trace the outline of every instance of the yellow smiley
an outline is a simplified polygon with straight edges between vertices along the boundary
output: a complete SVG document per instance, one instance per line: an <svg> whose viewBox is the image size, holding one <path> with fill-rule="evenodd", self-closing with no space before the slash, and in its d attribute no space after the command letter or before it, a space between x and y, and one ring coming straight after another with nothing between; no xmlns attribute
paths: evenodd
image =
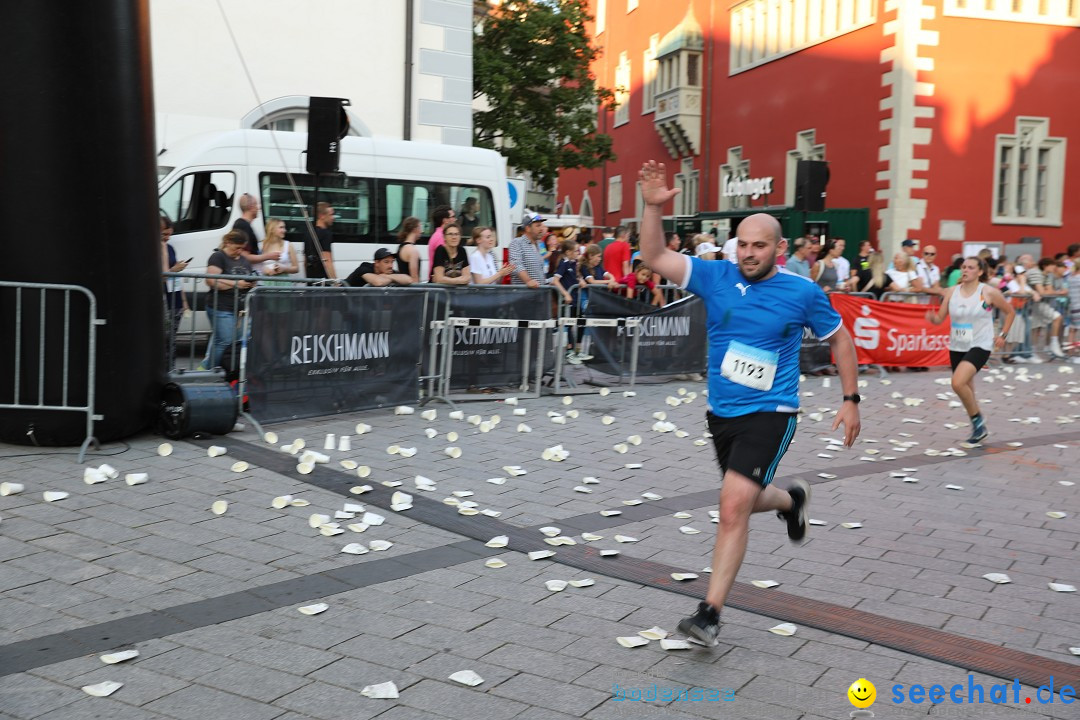
<svg viewBox="0 0 1080 720"><path fill-rule="evenodd" d="M849 700L854 707L862 709L870 707L874 702L876 698L876 689L874 685L864 678L860 678L849 687L847 693Z"/></svg>

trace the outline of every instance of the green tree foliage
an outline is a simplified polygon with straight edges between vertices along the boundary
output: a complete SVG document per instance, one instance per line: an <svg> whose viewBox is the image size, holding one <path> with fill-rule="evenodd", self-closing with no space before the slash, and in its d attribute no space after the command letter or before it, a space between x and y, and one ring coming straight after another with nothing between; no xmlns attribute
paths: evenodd
<svg viewBox="0 0 1080 720"><path fill-rule="evenodd" d="M474 112L474 145L499 150L515 169L531 172L534 181L542 188L552 188L560 168L594 168L614 158L611 136L596 132L597 107L611 107L614 101L613 91L600 87L589 66L599 54L586 32L585 23L592 19L587 12L587 0L508 0L485 16L474 44L474 97L485 97L489 109Z"/></svg>

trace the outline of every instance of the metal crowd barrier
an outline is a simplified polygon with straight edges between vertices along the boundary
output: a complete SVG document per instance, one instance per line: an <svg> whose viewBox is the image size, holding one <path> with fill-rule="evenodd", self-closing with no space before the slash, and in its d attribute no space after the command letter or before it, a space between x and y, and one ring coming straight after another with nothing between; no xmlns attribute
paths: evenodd
<svg viewBox="0 0 1080 720"><path fill-rule="evenodd" d="M402 398L402 402L427 402L433 400L449 400L443 396L442 364L431 366L425 371L423 365L425 331L430 327L447 323L450 304L446 286L421 285L404 287L372 287L324 286L303 289L304 295L310 297L324 296L328 299L353 296L349 302L362 302L365 296L383 299L397 293L423 296L423 302L417 330L420 336L415 357L393 358L395 366L401 367L401 363L414 364L417 368L417 380L415 391ZM251 422L261 435L262 430L259 422L244 405L250 379L247 345L262 342L263 333L276 329L254 322L249 308L252 301L261 297L268 302L288 302L288 296L295 295L298 288L254 288L244 300L243 329L239 342L241 346L237 394L238 414ZM353 329L347 325L336 326L329 321L326 326L312 329L330 332ZM329 315L342 312L341 308L321 308ZM283 312L279 310L271 310L268 303L266 313ZM401 311L394 314L395 323ZM308 309L320 313L320 309ZM388 312L383 308L376 312Z"/></svg>
<svg viewBox="0 0 1080 720"><path fill-rule="evenodd" d="M1046 352L1051 330L1054 321L1053 312L1060 313L1062 319L1060 327L1064 331L1069 313L1069 305L1067 296L1043 297L1036 301L1031 293L1017 293L1005 292L1005 297L1013 307L1016 313L1013 324L1005 339L1006 345L1002 351L995 353L1004 363L1029 360L1038 353L1043 353L1042 360L1058 359ZM999 333L1004 324L1000 311L995 309L994 314L995 333ZM1034 336L1035 330L1042 330L1041 339L1037 348ZM1064 347L1064 339L1058 338Z"/></svg>
<svg viewBox="0 0 1080 720"><path fill-rule="evenodd" d="M640 318L636 316L621 318L560 317L558 322L559 328L557 336L560 347L568 344L567 334L570 328L621 327L627 330L623 337L622 355L625 355L627 341L630 341L630 357L627 369L620 374L620 382L624 376L629 375L629 387L633 388L636 382L640 337L637 329L640 324ZM560 352L556 359L556 365L552 388L552 392L564 394L571 391L576 394L598 392L602 388L598 385L595 390L589 390L581 387L571 378L563 376L565 357ZM567 387L563 389L564 381Z"/></svg>
<svg viewBox="0 0 1080 720"><path fill-rule="evenodd" d="M892 302L913 304L936 305L940 305L942 300L941 296L923 292L895 291L891 291L882 294L881 299L882 302ZM856 293L848 293L854 295Z"/></svg>
<svg viewBox="0 0 1080 720"><path fill-rule="evenodd" d="M473 312L466 316L458 314L452 307L454 290L449 289L450 307L446 318L429 322L432 333L429 350L433 359L438 358L435 381L437 390L430 399L440 399L452 404L454 400L503 399L523 395L535 398L541 395L544 378L547 373L548 342L555 343L556 318L563 314L565 305L560 293L551 285L535 288L515 285L468 285L473 292L500 294L507 292L533 295L543 308L548 310L542 318L525 320L493 317L486 314ZM521 379L513 391L493 392L488 388L471 391L452 388L454 372L454 355L457 343L457 331L461 328L504 328L525 331L521 347ZM556 368L564 353L560 346L553 345Z"/></svg>
<svg viewBox="0 0 1080 720"><path fill-rule="evenodd" d="M243 298L249 291L234 287L224 291L206 286L206 279L244 280L257 282L256 287L268 287L325 286L329 283L324 279L309 279L290 276L280 279L262 275L242 276L186 272L182 273L162 273L163 281L164 317L166 344L164 349L167 371L195 371L204 359L197 353L210 341L211 329L205 309L212 303L216 307L218 297L223 294L232 294L234 308L244 308ZM234 360L231 370L235 373L238 369L239 333L236 341L232 343L227 355ZM174 291L182 294L182 304L179 310L175 309ZM169 287L175 283L178 289L171 291ZM239 323L243 311L239 310L237 314Z"/></svg>
<svg viewBox="0 0 1080 720"><path fill-rule="evenodd" d="M2 344L14 350L14 370L12 386L12 403L0 403L0 409L79 412L86 415L86 435L80 447L78 462L82 463L89 446L99 447L93 431L94 422L104 418L94 412L96 373L96 329L107 321L97 318L96 296L88 289L80 286L60 284L0 281L0 288L14 289L15 301L13 308L14 336L10 344ZM37 293L37 316L38 360L36 368L37 388L30 398L23 397L21 385L23 376L22 349L24 329L24 293ZM51 321L62 323L62 353L60 357L62 367L59 379L46 372L46 337ZM86 332L88 353L85 367L72 368L71 343L75 331ZM86 328L73 328L71 300L72 292L86 299L88 316ZM72 371L85 370L86 386L85 403L70 397ZM48 298L62 292L63 316L58 320L48 312ZM59 383L59 403L46 400L46 388L54 392ZM34 319L28 314L25 319L32 325Z"/></svg>

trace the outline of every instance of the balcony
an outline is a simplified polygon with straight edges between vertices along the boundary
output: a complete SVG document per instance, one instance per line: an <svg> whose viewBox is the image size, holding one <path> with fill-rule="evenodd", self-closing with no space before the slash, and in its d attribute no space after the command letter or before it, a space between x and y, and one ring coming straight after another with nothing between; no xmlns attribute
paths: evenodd
<svg viewBox="0 0 1080 720"><path fill-rule="evenodd" d="M700 150L701 139L702 103L702 91L700 87L680 86L657 93L656 98L656 109L654 113L654 126L673 159L698 154Z"/></svg>

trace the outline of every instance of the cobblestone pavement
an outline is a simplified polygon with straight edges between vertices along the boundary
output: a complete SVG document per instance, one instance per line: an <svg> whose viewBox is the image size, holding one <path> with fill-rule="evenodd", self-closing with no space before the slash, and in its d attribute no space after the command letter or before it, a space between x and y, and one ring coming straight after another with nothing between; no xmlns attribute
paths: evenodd
<svg viewBox="0 0 1080 720"><path fill-rule="evenodd" d="M788 617L727 608L719 648L664 651L656 640L629 650L615 640L655 626L670 630L692 609L705 580L650 588L634 572L642 564L703 576L710 559L718 475L711 444L703 441L704 384L676 381L598 396L462 404L463 420L436 404L436 419L384 410L276 424L279 446L299 438L331 459L307 476L295 471L296 460L247 430L212 440L229 453L209 458L205 442L177 441L171 456L156 454L161 438L146 435L89 456L85 468L108 462L121 476L88 486L72 453L0 445L0 481L22 483L26 490L0 498L0 719L359 720L622 718L846 718L853 709L845 691L860 676L877 685L876 717L1077 718L1080 706L1025 685L1014 690L1008 663L995 678L874 642L801 624L793 637L768 632ZM773 579L780 587L746 593L787 593L795 618L800 598L828 603L838 616L852 609L1025 653L1031 661L1060 663L1074 687L1080 674L1080 597L1047 584L1080 585L1080 471L1080 373L1050 365L985 371L977 382L992 435L985 449L956 453L967 430L944 371L863 377L863 435L850 451L827 443L840 391L837 379L808 378L803 385L805 415L776 482L800 475L815 483L811 516L824 522L801 547L789 544L780 520L755 515L740 583ZM311 513L333 515L348 503L386 517L360 534L346 527L362 517L338 519L344 534L326 537L308 523ZM911 702L910 689L962 685L962 702ZM396 512L378 507L392 480L415 498L415 508ZM584 572L569 559L618 548L606 572ZM388 681L397 685L398 699L366 698L361 689ZM322 451L326 434L351 435L351 452ZM558 526L577 546L545 546L544 526ZM108 680L124 684L109 697L92 697L79 689ZM109 666L99 655L134 648L139 657ZM594 584L552 592L545 582L589 578ZM390 548L353 556L344 545L390 542ZM443 498L502 514L465 516ZM473 688L448 679L464 669L484 679ZM481 539L501 533L511 535L509 548L487 548ZM667 695L691 688L714 692L701 701ZM271 500L284 494L311 504L274 509ZM552 559L530 560L521 549L561 551ZM658 412L687 434L654 429ZM969 686L982 685L986 703L968 705ZM570 453L561 463L541 458L557 444ZM339 465L343 459L371 468L366 479ZM990 704L992 686L1009 685L1005 703ZM387 454L391 444L418 450L412 457ZM148 473L147 483L128 486L126 473ZM415 476L430 478L438 489L417 491ZM328 604L320 615L304 615L297 607ZM1008 573L1011 584L993 584L986 573ZM45 490L70 493L56 502L43 502ZM376 488L365 496L349 492L363 483ZM228 501L224 515L210 511L215 501ZM604 536L586 543L582 530Z"/></svg>

